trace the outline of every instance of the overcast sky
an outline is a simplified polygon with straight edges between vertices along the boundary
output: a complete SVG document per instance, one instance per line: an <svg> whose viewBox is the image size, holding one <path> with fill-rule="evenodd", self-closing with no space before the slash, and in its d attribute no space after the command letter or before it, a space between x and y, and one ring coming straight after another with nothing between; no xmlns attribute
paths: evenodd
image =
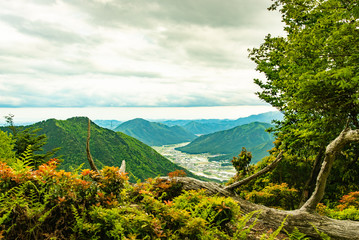
<svg viewBox="0 0 359 240"><path fill-rule="evenodd" d="M263 78L255 70L255 66L248 58L247 49L259 46L266 34L278 35L282 34L282 25L279 13L267 11L267 7L271 4L271 0L68 0L20 0L12 1L0 0L0 108L51 107L187 107L236 106L265 106L253 93L259 89L253 82L253 78Z"/></svg>

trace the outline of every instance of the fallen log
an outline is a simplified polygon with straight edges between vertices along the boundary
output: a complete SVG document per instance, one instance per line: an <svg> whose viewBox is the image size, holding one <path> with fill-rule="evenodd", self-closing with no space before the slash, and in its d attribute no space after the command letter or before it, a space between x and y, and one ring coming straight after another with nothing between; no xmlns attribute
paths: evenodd
<svg viewBox="0 0 359 240"><path fill-rule="evenodd" d="M161 179L166 179L181 184L183 190L193 190L206 189L209 195L216 195L230 197L237 201L241 209L244 214L259 210L260 214L255 216L261 224L269 228L276 229L280 226L287 216L283 229L284 229L291 233L295 227L301 232L306 234L310 237L314 238L321 239L317 231L324 233L331 237L331 239L346 240L359 240L359 222L346 220L337 220L333 219L303 210L286 211L270 208L265 206L252 203L241 198L234 193L225 189L222 185L215 183L201 181L193 178L185 177L177 177L173 178L165 177L161 177Z"/></svg>

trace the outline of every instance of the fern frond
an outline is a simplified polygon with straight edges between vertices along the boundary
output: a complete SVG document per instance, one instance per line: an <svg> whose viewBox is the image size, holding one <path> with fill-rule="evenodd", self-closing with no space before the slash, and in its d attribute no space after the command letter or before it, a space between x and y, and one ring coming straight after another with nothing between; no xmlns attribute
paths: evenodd
<svg viewBox="0 0 359 240"><path fill-rule="evenodd" d="M29 169L33 169L33 167L32 166L34 161L32 157L33 155L33 153L31 145L29 145L28 147L27 145L26 151L18 158L14 161L9 164L10 167L17 172L28 171Z"/></svg>

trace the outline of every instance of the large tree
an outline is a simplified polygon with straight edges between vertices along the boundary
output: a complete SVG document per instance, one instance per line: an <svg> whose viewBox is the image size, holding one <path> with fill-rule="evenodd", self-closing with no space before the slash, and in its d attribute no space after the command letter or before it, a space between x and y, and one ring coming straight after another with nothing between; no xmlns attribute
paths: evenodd
<svg viewBox="0 0 359 240"><path fill-rule="evenodd" d="M357 142L359 138L359 125L358 121L359 105L359 3L355 0L276 0L270 9L281 11L286 33L286 37L273 37L268 35L261 46L252 50L250 54L251 59L257 64L257 70L265 74L267 78L263 81L256 79L255 81L261 88L258 96L284 113L284 120L278 123L275 130L277 137L281 140L283 149L298 155L318 155L322 160L322 167L317 179L315 191L310 199L302 208L306 210L313 210L318 202L322 199L327 178L337 154L350 142Z"/></svg>

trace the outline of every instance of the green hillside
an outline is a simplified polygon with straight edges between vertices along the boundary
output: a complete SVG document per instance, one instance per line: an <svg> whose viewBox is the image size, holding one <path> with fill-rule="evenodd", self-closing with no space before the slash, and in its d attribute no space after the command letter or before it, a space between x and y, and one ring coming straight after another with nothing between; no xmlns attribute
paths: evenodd
<svg viewBox="0 0 359 240"><path fill-rule="evenodd" d="M102 128L93 123L91 124L91 135L90 146L92 155L98 168L105 166L120 166L123 159L126 160L126 171L141 179L145 179L149 177L163 176L174 170L183 168L176 165L156 152L155 150L136 139L119 132L115 132L108 129ZM44 151L58 147L62 148L56 153L64 160L60 167L67 170L71 167L75 168L85 162L84 168L90 168L86 156L87 118L81 117L75 117L64 121L51 119L31 125L36 128L42 128L40 134L46 134L48 138L48 142L44 147ZM186 170L186 172L190 177L194 175Z"/></svg>
<svg viewBox="0 0 359 240"><path fill-rule="evenodd" d="M252 151L253 156L252 163L258 162L264 156L268 155L267 150L271 149L273 146L274 137L264 130L272 126L267 123L254 122L249 124L243 125L227 130L221 131L206 135L202 135L189 144L183 147L177 148L180 151L192 154L206 153L215 154L224 154L222 155L211 159L214 160L225 160L230 159L234 156L238 155L243 147L246 147L248 151Z"/></svg>
<svg viewBox="0 0 359 240"><path fill-rule="evenodd" d="M113 130L116 131L122 132L139 140L149 145L154 146L159 146L163 145L174 144L184 142L189 142L195 139L196 137L195 135L187 131L183 128L179 126L174 126L170 127L166 125L161 123L151 122L143 119L137 118L123 123Z"/></svg>

